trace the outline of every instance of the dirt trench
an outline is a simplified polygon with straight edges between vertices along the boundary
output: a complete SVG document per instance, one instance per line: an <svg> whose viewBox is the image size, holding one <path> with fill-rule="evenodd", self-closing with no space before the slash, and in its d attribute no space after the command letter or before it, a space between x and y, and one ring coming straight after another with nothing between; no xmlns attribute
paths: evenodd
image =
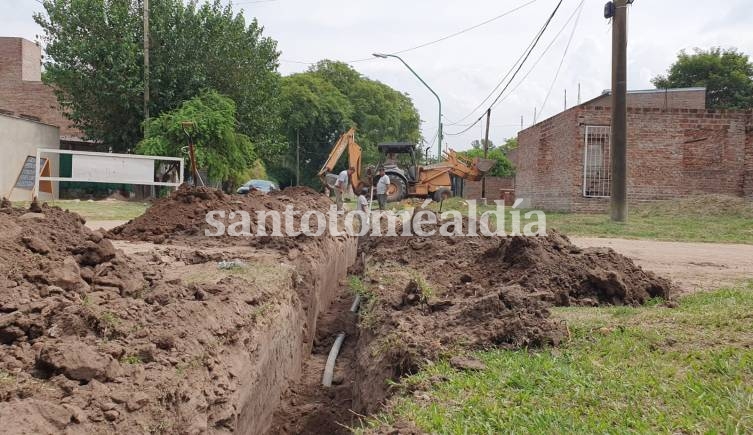
<svg viewBox="0 0 753 435"><path fill-rule="evenodd" d="M202 236L207 210L282 210L290 204L302 209L327 209L330 201L307 189L290 189L275 195L238 197L207 189L182 188L169 197L157 202L142 216L105 234L88 230L79 216L45 205L39 214L10 208L0 209L0 419L11 433L243 433L346 433L364 416L378 411L400 388L399 380L438 359L467 358L470 352L490 348L516 349L558 345L568 338L567 326L550 317L550 306L638 305L657 297L672 299L673 284L646 271L610 249L580 249L556 232L540 238L386 237L357 239L346 237L231 238ZM331 389L320 386L324 363L337 332L347 333ZM348 312L354 296L345 279L349 266L363 300L358 316ZM359 250L367 261L352 265ZM230 262L239 266L219 267Z"/></svg>

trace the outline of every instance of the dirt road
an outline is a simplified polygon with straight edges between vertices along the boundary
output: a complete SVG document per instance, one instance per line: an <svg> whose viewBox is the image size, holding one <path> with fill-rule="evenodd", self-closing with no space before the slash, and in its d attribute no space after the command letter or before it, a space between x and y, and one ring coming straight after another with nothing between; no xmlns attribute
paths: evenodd
<svg viewBox="0 0 753 435"><path fill-rule="evenodd" d="M684 292L713 289L738 284L742 281L753 279L753 245L697 243L666 242L643 240L571 237L572 242L581 247L609 247L633 260L645 269L669 278L679 284Z"/></svg>

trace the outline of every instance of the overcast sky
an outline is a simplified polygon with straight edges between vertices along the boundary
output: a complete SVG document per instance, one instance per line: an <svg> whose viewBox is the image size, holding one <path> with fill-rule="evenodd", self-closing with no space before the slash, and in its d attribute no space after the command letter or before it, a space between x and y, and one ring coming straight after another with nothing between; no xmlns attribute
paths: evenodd
<svg viewBox="0 0 753 435"><path fill-rule="evenodd" d="M278 0L258 2L240 0L233 2L249 16L256 16L265 28L265 34L277 40L282 52L280 73L287 74L305 70L308 65L298 62L314 62L324 58L348 61L367 58L374 52L395 52L446 36L526 4L532 0L474 0L452 1L424 0ZM548 45L554 42L525 80L510 87L515 90L493 109L490 138L497 143L518 133L522 115L526 126L532 124L535 107L540 121L563 110L565 88L568 106L576 105L579 82L583 101L593 98L610 87L611 28L603 17L604 0L585 0L567 55L563 55L578 15L574 13L582 0L564 0L563 5L518 77L522 78ZM461 131L484 112L488 103L471 112L492 90L520 56L556 5L558 0L536 0L531 4L509 15L456 37L401 55L442 98L445 134ZM665 72L680 50L715 46L734 47L753 55L753 9L749 0L690 1L686 0L636 0L629 12L628 89L651 89L650 78ZM396 59L376 59L351 63L358 71L410 95L421 113L423 136L430 142L437 130L437 103L433 95ZM0 0L0 36L22 36L32 40L40 31L31 18L31 13L42 9L35 0ZM483 128L480 123L465 134L446 137L446 144L455 149L467 149L471 141L483 137ZM553 90L544 107L544 101L551 85ZM555 74L562 60L562 68L556 81Z"/></svg>

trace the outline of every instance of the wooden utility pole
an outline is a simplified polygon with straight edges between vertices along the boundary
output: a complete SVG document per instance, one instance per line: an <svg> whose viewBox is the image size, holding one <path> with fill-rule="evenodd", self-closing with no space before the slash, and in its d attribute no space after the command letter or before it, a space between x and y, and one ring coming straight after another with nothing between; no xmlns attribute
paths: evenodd
<svg viewBox="0 0 753 435"><path fill-rule="evenodd" d="M484 152L484 159L488 158L489 137L490 117L491 112L491 108L487 109L485 137L483 146ZM486 200L486 176L485 173L482 177L482 188L481 195L482 199Z"/></svg>
<svg viewBox="0 0 753 435"><path fill-rule="evenodd" d="M143 0L143 24L144 32L143 39L144 61L144 117L146 121L150 117L149 113L150 89L149 84L150 76L149 53L149 38L150 40L149 31L149 0Z"/></svg>
<svg viewBox="0 0 753 435"><path fill-rule="evenodd" d="M612 178L610 208L612 220L616 222L627 222L627 216L627 82L627 0L614 0L613 30L612 91L611 172Z"/></svg>

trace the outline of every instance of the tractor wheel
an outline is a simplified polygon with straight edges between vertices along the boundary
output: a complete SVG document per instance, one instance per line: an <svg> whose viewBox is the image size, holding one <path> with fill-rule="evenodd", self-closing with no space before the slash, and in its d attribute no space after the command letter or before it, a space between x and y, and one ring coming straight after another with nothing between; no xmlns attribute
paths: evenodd
<svg viewBox="0 0 753 435"><path fill-rule="evenodd" d="M387 202L398 202L405 198L407 194L407 187L405 181L401 177L394 175L389 175L390 180L390 184L387 190Z"/></svg>
<svg viewBox="0 0 753 435"><path fill-rule="evenodd" d="M440 202L453 196L453 194L451 190L447 188L441 188L439 189L433 193L433 200L436 202Z"/></svg>

